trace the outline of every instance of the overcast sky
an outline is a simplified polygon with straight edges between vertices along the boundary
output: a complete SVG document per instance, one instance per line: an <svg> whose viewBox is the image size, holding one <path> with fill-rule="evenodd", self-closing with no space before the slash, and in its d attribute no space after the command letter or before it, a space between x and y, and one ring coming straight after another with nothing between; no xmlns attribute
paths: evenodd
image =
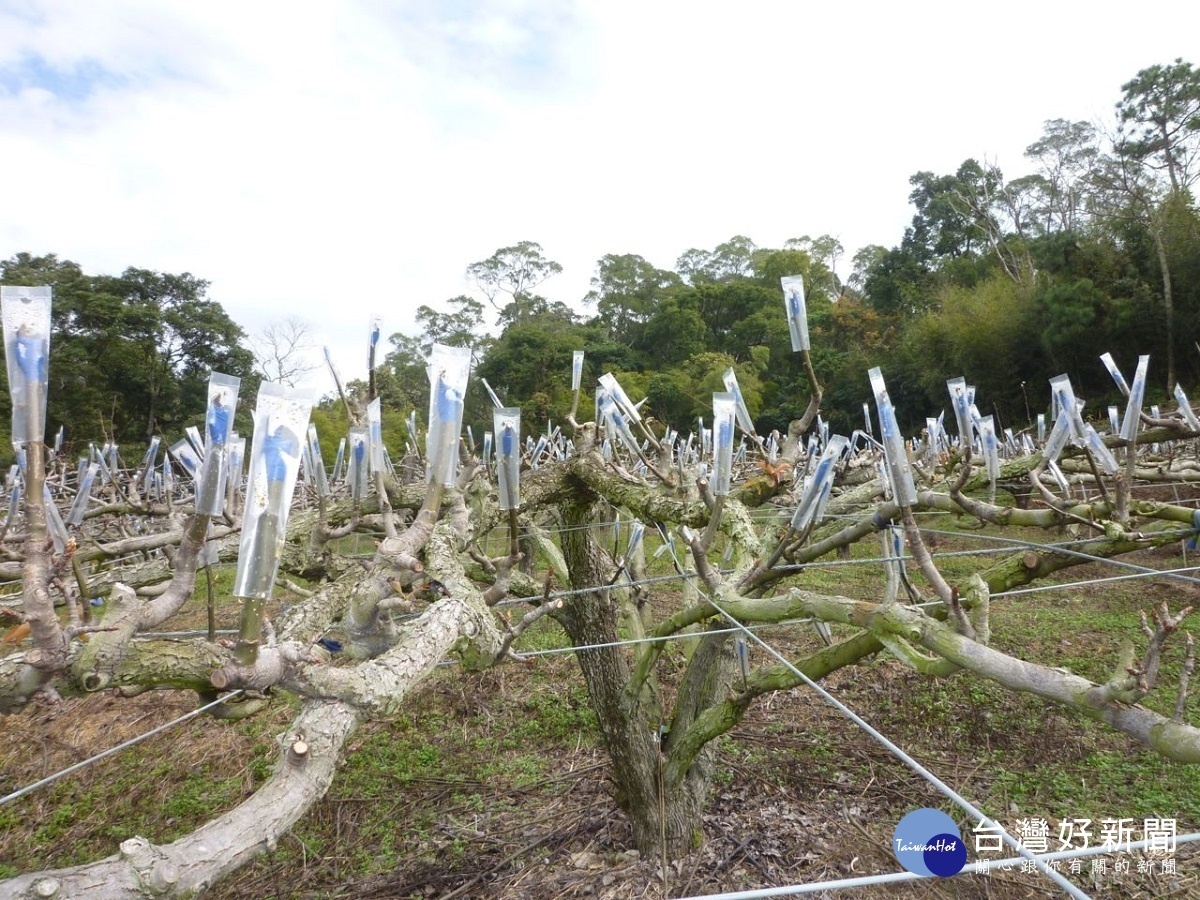
<svg viewBox="0 0 1200 900"><path fill-rule="evenodd" d="M546 296L578 306L600 255L635 252L666 269L690 246L708 249L738 233L768 247L802 235L833 234L846 246L843 276L856 249L867 244L895 245L910 217L908 177L919 170L950 173L968 156L997 162L1009 178L1027 171L1022 150L1040 136L1045 119L1109 119L1121 86L1141 68L1181 57L1195 63L1200 3L1151 0L1129 5L1040 2L975 3L633 2L626 0L348 0L344 2L0 0L0 255L56 253L93 273L118 273L128 266L194 274L211 281L211 294L250 334L291 314L308 320L347 378L363 377L370 316L382 315L384 332L414 332L413 312L473 289L464 267L520 240L537 241L565 272L541 287Z"/></svg>

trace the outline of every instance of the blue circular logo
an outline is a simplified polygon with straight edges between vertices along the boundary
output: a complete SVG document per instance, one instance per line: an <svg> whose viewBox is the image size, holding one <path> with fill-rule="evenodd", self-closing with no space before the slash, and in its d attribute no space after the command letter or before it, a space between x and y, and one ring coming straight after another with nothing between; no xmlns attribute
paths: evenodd
<svg viewBox="0 0 1200 900"><path fill-rule="evenodd" d="M966 846L953 819L945 813L931 808L922 808L909 813L897 824L893 838L893 851L898 861L908 871L917 875L947 877L960 873L967 860Z"/></svg>

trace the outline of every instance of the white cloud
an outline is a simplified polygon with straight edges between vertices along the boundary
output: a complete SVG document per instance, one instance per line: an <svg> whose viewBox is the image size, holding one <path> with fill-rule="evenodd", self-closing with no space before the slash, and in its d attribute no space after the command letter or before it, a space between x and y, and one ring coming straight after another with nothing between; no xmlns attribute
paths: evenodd
<svg viewBox="0 0 1200 900"><path fill-rule="evenodd" d="M292 313L309 319L330 343L345 377L360 376L370 314L382 314L385 331L410 330L415 309L469 290L464 266L518 240L537 240L567 271L543 287L553 299L574 303L586 292L595 260L608 252L634 252L666 267L688 246L711 247L739 232L768 247L802 234L837 234L850 254L864 243L896 244L909 217L907 177L919 170L950 172L965 158L986 156L1014 175L1047 118L1091 119L1108 115L1123 83L1142 67L1189 54L1200 8L1153 0L1119 19L1055 4L1022 2L987 8L961 4L633 3L626 0L486 0L318 3L44 2L0 5L0 154L6 175L0 253L55 252L99 273L135 266L194 273L213 282L212 294L249 332Z"/></svg>

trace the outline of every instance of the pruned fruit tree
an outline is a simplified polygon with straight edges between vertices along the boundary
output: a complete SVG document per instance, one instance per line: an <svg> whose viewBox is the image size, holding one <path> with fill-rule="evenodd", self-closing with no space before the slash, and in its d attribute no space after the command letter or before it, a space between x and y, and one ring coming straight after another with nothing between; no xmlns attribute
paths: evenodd
<svg viewBox="0 0 1200 900"><path fill-rule="evenodd" d="M275 842L326 792L357 726L398 714L415 687L447 658L471 670L521 661L521 633L547 616L569 635L609 759L615 797L639 849L653 858L682 856L704 839L701 816L712 780L712 742L735 726L758 699L887 653L930 678L957 672L1076 710L1180 762L1200 762L1200 729L1187 722L1192 647L1178 629L1187 609L1152 609L1107 681L1094 681L993 648L988 598L1073 566L1186 539L1198 527L1192 508L1138 498L1134 486L1196 470L1191 444L1200 427L1181 390L1176 411L1145 412L1146 359L1129 382L1111 367L1128 400L1124 418L1092 423L1066 377L1054 379L1042 426L1019 434L998 429L964 378L948 383L948 410L906 441L881 371L866 373L875 413L853 436L832 435L821 416L822 386L810 361L801 284L785 277L779 328L787 328L808 382L807 408L785 433L757 434L732 369L713 398L712 419L687 436L663 427L606 371L589 387L584 347L574 356L574 406L557 428L540 421L523 430L519 409L496 402L488 432L478 443L463 431L464 395L473 385L470 351L435 345L427 360L430 398L401 462L393 465L381 436L379 400L350 408L352 427L332 472L325 466L303 391L265 382L253 400L253 433L241 439L232 430L239 380L213 372L199 424L160 457L157 439L132 464L106 446L76 464L45 433L49 291L5 287L4 323L15 451L0 566L8 638L0 662L0 709L9 714L71 695L178 690L229 718L248 716L288 695L298 700L271 776L241 805L170 844L130 834L108 858L68 869L27 873L0 883L0 896L191 896L222 880ZM914 516L933 509L984 522L1075 533L1071 549L1024 547L967 577L944 577ZM806 587L806 566L865 541L882 548L888 579L879 597L858 600ZM205 569L237 565L231 594L241 606L235 635L157 636L182 609L205 605ZM822 638L818 649L787 661L746 662L747 626L806 619ZM679 578L674 608L651 602L647 564L657 559ZM376 539L369 560L343 553L347 535L364 532ZM1181 655L1179 685L1157 685L1165 653ZM687 633L687 651L664 679L667 642ZM1176 692L1171 715L1140 702L1155 689ZM99 563L137 552L137 561L116 569ZM292 602L279 609L273 600L286 583ZM628 525L615 542L611 522Z"/></svg>

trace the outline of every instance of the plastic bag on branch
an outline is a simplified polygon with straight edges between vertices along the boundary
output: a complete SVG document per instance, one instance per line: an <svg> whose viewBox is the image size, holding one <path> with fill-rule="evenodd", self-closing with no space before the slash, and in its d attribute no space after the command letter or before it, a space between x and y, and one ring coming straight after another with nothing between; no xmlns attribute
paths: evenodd
<svg viewBox="0 0 1200 900"><path fill-rule="evenodd" d="M810 349L810 345L806 314L806 307L802 275L782 276L780 280L783 292L792 350L796 352Z"/></svg>
<svg viewBox="0 0 1200 900"><path fill-rule="evenodd" d="M328 477L324 467L317 429L315 425L310 423L307 430L308 445L314 483L319 496L327 498L330 494L330 489Z"/></svg>
<svg viewBox="0 0 1200 900"><path fill-rule="evenodd" d="M196 512L202 515L219 516L223 513L229 467L228 448L240 385L240 378L215 372L210 375L205 421L205 452L197 487Z"/></svg>
<svg viewBox="0 0 1200 900"><path fill-rule="evenodd" d="M1109 476L1113 476L1117 474L1120 468L1117 460L1090 423L1085 423L1085 446L1101 469Z"/></svg>
<svg viewBox="0 0 1200 900"><path fill-rule="evenodd" d="M577 350L573 352L572 362L571 389L573 393L578 393L582 383L583 365L585 357L585 351Z"/></svg>
<svg viewBox="0 0 1200 900"><path fill-rule="evenodd" d="M1131 385L1125 416L1122 422L1121 437L1126 441L1131 443L1136 440L1145 390L1147 371L1150 357L1146 355L1139 356L1132 387Z"/></svg>
<svg viewBox="0 0 1200 900"><path fill-rule="evenodd" d="M967 384L964 377L959 377L947 380L947 384L957 424L961 448L965 451L972 445L972 421L970 413L970 403Z"/></svg>
<svg viewBox="0 0 1200 900"><path fill-rule="evenodd" d="M454 486L457 473L459 436L461 432L465 393L469 375L471 352L469 348L456 348L434 343L428 362L427 370L430 383L430 404L426 442L429 478L429 482L449 487Z"/></svg>
<svg viewBox="0 0 1200 900"><path fill-rule="evenodd" d="M987 474L991 491L994 496L997 481L999 477L1000 468L998 439L996 434L993 417L989 415L980 419L980 436Z"/></svg>
<svg viewBox="0 0 1200 900"><path fill-rule="evenodd" d="M493 432L496 436L496 459L500 510L514 510L520 507L520 486L519 482L521 441L520 436L520 407L493 408Z"/></svg>
<svg viewBox="0 0 1200 900"><path fill-rule="evenodd" d="M1179 406L1179 411L1187 423L1190 430L1194 432L1200 432L1200 421L1195 414L1186 395L1181 386L1177 383L1174 389L1174 396Z"/></svg>
<svg viewBox="0 0 1200 900"><path fill-rule="evenodd" d="M1043 458L1050 463L1056 463L1071 433L1070 417L1065 409L1060 409L1053 428L1043 444Z"/></svg>
<svg viewBox="0 0 1200 900"><path fill-rule="evenodd" d="M791 521L791 528L799 534L811 525L819 524L826 504L830 496L836 472L836 464L850 443L845 436L834 434L826 445L812 475L806 482L798 505Z"/></svg>
<svg viewBox="0 0 1200 900"><path fill-rule="evenodd" d="M611 436L616 435L632 454L637 455L638 451L638 444L630 429L628 421L612 394L606 391L601 397L600 406L600 416L605 425L607 435Z"/></svg>
<svg viewBox="0 0 1200 900"><path fill-rule="evenodd" d="M370 468L371 473L386 473L383 437L382 438L381 400L377 397L367 406L368 440L368 445Z"/></svg>
<svg viewBox="0 0 1200 900"><path fill-rule="evenodd" d="M1068 376L1063 374L1050 379L1053 401L1057 408L1066 412L1071 432L1070 436L1073 443L1078 446L1086 446L1086 433L1085 424L1080 413L1080 405L1077 400Z"/></svg>
<svg viewBox="0 0 1200 900"><path fill-rule="evenodd" d="M78 492L69 510L66 522L68 526L79 528L83 522L94 483L100 468L98 463L91 462L80 480Z"/></svg>
<svg viewBox="0 0 1200 900"><path fill-rule="evenodd" d="M0 315L3 325L8 378L12 404L12 441L15 446L44 441L47 398L49 339L50 335L52 291L49 286L31 287L1 286L0 291Z"/></svg>
<svg viewBox="0 0 1200 900"><path fill-rule="evenodd" d="M181 438L168 447L169 454L192 479L198 479L201 467L201 460L188 438ZM101 462L102 471L105 468Z"/></svg>
<svg viewBox="0 0 1200 900"><path fill-rule="evenodd" d="M615 377L612 373L606 373L598 379L609 395L613 399L624 416L639 424L641 420L640 413L625 392Z"/></svg>
<svg viewBox="0 0 1200 900"><path fill-rule="evenodd" d="M360 501L367 496L369 480L368 444L369 440L368 428L361 426L356 426L349 429L348 478L351 489L351 496L354 501Z"/></svg>
<svg viewBox="0 0 1200 900"><path fill-rule="evenodd" d="M734 426L736 418L736 398L731 392L713 393L713 473L711 481L713 495L718 496L728 495L730 489L733 455Z"/></svg>
<svg viewBox="0 0 1200 900"><path fill-rule="evenodd" d="M723 381L727 392L733 396L735 401L735 409L737 424L746 435L755 435L754 427L738 383L734 367L729 367L723 375Z"/></svg>
<svg viewBox="0 0 1200 900"><path fill-rule="evenodd" d="M875 398L878 412L888 478L896 502L902 506L910 506L916 503L917 496L911 468L893 406L888 395L885 382L880 368L874 367L868 372Z"/></svg>
<svg viewBox="0 0 1200 900"><path fill-rule="evenodd" d="M271 596L284 543L290 506L298 474L302 449L302 436L306 434L312 403L311 393L268 382L260 385L255 412L246 501L242 529L237 572L233 593L237 597L264 600Z"/></svg>
<svg viewBox="0 0 1200 900"><path fill-rule="evenodd" d="M1110 374L1118 388L1125 397L1129 397L1130 393L1130 389L1118 367L1116 365L1111 353L1107 352L1100 356L1101 360Z"/></svg>

